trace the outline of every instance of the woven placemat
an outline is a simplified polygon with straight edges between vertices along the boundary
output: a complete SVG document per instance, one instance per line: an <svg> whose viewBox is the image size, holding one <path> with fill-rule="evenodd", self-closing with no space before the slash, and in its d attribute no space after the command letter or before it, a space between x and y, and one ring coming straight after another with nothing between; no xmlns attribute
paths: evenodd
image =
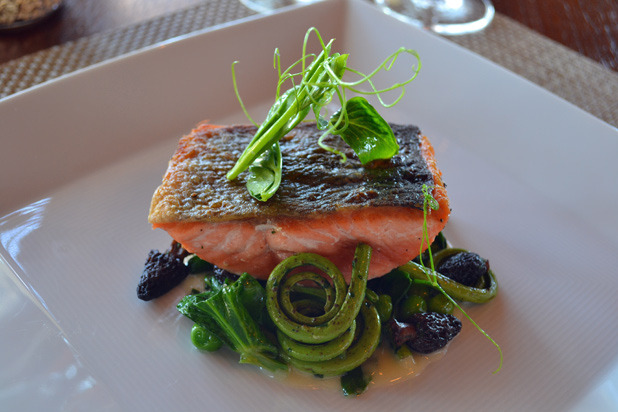
<svg viewBox="0 0 618 412"><path fill-rule="evenodd" d="M490 26L484 32L463 36L449 37L450 40L470 50L535 83L612 125L618 128L618 73L610 70L598 63L552 40L542 36L508 17L497 14Z"/></svg>
<svg viewBox="0 0 618 412"><path fill-rule="evenodd" d="M618 74L604 67L498 13L491 25L483 32L465 36L447 37L452 41L481 55L539 85L612 125L618 128ZM236 0L209 0L183 10L121 29L98 34L44 50L0 65L0 98L4 97L75 70L155 44L162 41L208 27L212 27L255 14Z"/></svg>

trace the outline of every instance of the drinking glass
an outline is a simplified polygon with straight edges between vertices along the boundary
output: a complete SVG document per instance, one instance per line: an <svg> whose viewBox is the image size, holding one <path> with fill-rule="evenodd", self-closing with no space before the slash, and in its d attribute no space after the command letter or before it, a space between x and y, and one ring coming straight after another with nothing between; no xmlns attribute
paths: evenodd
<svg viewBox="0 0 618 412"><path fill-rule="evenodd" d="M490 0L374 0L379 7L386 13L408 23L431 30L437 33L445 35L457 35L470 33L482 30L491 22L495 14L495 10Z"/></svg>
<svg viewBox="0 0 618 412"><path fill-rule="evenodd" d="M294 4L298 4L311 3L317 0L240 0L241 3L250 9L260 13L269 13L273 11L282 7L289 6Z"/></svg>

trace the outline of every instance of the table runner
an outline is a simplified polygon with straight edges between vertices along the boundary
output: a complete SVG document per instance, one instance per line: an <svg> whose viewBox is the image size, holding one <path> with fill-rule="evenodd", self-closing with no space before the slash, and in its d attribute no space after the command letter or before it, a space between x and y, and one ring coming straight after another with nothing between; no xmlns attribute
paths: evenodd
<svg viewBox="0 0 618 412"><path fill-rule="evenodd" d="M583 56L535 32L503 15L497 14L494 20L486 30L476 34L446 37L451 41L474 52L531 81L612 125L618 128L618 74ZM97 34L31 54L0 65L0 99L38 84L87 66L143 48L174 37L233 21L255 14L236 0L207 0L189 8L120 29Z"/></svg>

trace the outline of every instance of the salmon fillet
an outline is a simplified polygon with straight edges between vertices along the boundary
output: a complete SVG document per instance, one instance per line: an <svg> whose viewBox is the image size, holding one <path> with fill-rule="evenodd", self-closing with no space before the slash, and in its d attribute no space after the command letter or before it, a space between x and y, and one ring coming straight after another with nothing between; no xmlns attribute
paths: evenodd
<svg viewBox="0 0 618 412"><path fill-rule="evenodd" d="M349 280L355 246L361 242L369 244L373 249L369 272L369 278L378 277L416 257L420 251L423 221L423 183L433 188L432 193L440 208L427 215L430 241L445 227L450 213L447 193L430 143L415 126L390 125L401 147L399 154L388 160L375 161L364 167L353 152L339 137L329 135L325 143L346 153L348 161L341 164L339 157L320 148L316 139L321 133L314 124L302 124L280 141L284 165L281 187L268 202L257 201L248 194L242 175L234 181L228 181L225 176L257 130L251 126L215 126L204 123L182 138L159 187L154 193L148 220L154 227L165 230L188 251L232 273L248 272L255 277L265 279L279 262L296 253L314 252L332 260Z"/></svg>

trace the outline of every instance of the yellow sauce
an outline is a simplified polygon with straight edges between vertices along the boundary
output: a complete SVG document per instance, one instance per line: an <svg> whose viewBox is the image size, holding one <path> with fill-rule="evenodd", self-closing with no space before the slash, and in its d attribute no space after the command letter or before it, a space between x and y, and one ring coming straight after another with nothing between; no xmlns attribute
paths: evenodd
<svg viewBox="0 0 618 412"><path fill-rule="evenodd" d="M371 377L371 381L368 389L374 387L382 387L402 382L419 375L432 362L440 360L446 352L446 348L427 355L419 354L414 354L403 359L399 359L388 345L382 344L368 361L363 364L363 370L366 375ZM272 377L294 387L315 390L330 390L341 391L339 376L326 378L318 378L290 367L289 373L283 374L269 375Z"/></svg>

